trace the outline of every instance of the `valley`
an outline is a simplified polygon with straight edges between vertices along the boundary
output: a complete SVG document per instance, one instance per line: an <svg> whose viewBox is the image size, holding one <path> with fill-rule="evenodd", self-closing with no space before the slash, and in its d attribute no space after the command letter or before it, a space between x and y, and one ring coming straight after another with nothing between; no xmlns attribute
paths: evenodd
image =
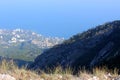
<svg viewBox="0 0 120 80"><path fill-rule="evenodd" d="M64 40L64 38L52 37L46 37L40 34L38 34L34 32L28 30L18 29L10 30L4 29L0 29L0 56L8 58L18 59L28 61L32 61L39 55L44 51L52 47L53 46L63 42Z"/></svg>

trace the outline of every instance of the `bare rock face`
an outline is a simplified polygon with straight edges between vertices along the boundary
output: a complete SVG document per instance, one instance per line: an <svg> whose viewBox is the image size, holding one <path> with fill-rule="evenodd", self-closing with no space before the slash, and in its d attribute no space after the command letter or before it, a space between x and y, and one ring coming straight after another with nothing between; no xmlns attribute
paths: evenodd
<svg viewBox="0 0 120 80"><path fill-rule="evenodd" d="M15 78L7 74L0 74L0 80L17 80Z"/></svg>
<svg viewBox="0 0 120 80"><path fill-rule="evenodd" d="M28 66L29 69L44 69L47 67L51 68L57 66L57 65L61 65L63 67L70 66L76 69L77 69L84 66L84 67L89 68L96 66L106 65L110 67L110 68L115 67L120 67L120 63L119 65L120 59L119 60L120 54L120 21L115 21L111 22L98 26L97 27L76 35L65 41L61 44L57 45L43 53L44 54L40 55L36 58L34 63Z"/></svg>

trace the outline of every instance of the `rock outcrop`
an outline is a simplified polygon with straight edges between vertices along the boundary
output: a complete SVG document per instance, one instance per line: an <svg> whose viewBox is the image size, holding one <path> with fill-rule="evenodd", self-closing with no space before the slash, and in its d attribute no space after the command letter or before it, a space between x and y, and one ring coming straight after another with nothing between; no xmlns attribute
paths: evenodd
<svg viewBox="0 0 120 80"><path fill-rule="evenodd" d="M17 80L15 78L7 74L0 74L0 80Z"/></svg>

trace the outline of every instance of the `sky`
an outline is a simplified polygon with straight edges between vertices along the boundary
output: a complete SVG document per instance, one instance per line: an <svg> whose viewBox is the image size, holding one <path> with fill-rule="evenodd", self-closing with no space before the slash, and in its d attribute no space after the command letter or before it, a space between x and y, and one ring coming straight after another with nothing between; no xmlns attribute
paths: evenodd
<svg viewBox="0 0 120 80"><path fill-rule="evenodd" d="M96 26L110 21L119 20L120 18L120 0L0 0L0 29L14 29L19 28L27 30L30 30L43 35L48 36L54 36L68 38L75 34L80 33L87 30L87 29L92 28Z"/></svg>

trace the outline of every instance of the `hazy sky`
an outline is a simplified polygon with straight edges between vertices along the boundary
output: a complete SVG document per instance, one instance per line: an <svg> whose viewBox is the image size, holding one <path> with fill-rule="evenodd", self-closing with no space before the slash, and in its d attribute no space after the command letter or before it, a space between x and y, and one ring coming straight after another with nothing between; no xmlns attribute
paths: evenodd
<svg viewBox="0 0 120 80"><path fill-rule="evenodd" d="M120 18L120 0L0 0L0 28L14 29L17 28L26 29L34 31L38 33L40 33L47 36L54 36L63 37L67 38L73 35L88 29L89 28L90 28L108 21L119 20Z"/></svg>

